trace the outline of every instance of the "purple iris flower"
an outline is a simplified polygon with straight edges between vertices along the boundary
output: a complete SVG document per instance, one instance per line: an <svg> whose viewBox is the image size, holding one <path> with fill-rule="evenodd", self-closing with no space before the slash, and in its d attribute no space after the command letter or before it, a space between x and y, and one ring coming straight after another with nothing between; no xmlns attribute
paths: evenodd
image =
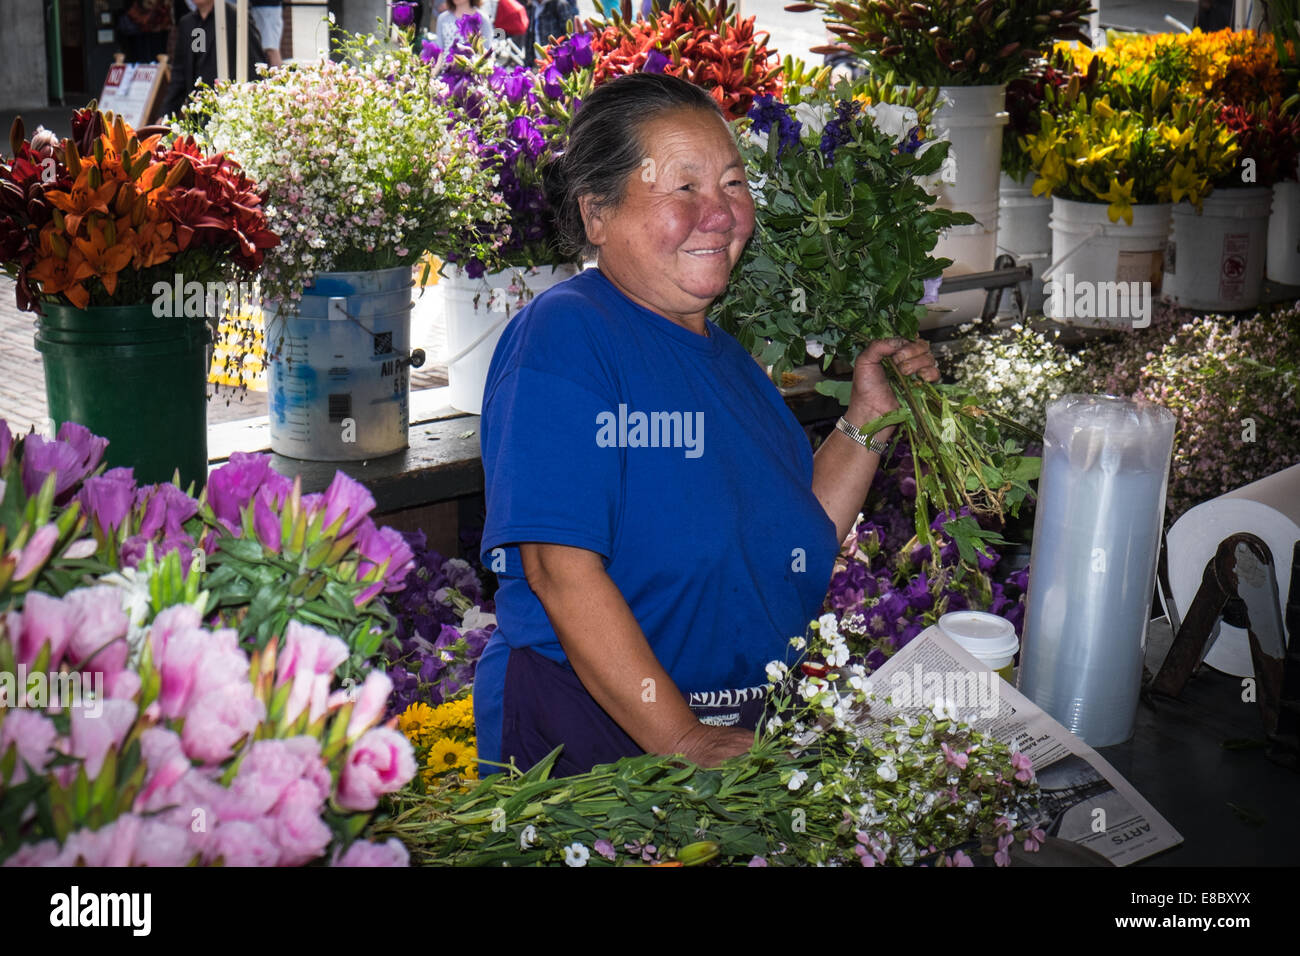
<svg viewBox="0 0 1300 956"><path fill-rule="evenodd" d="M481 36L483 23L482 16L476 12L472 12L459 18L456 23L457 31L460 38L467 42L471 41L476 36Z"/></svg>
<svg viewBox="0 0 1300 956"><path fill-rule="evenodd" d="M564 76L568 75L573 71L574 65L571 51L567 43L562 43L555 48L553 54L553 62L557 70Z"/></svg>
<svg viewBox="0 0 1300 956"><path fill-rule="evenodd" d="M519 142L522 150L530 160L536 160L545 148L545 140L528 116L519 116L512 120L508 128L508 135L513 139Z"/></svg>
<svg viewBox="0 0 1300 956"><path fill-rule="evenodd" d="M568 44L574 65L578 68L590 67L593 62L593 57L590 34L584 33L576 33L569 39Z"/></svg>
<svg viewBox="0 0 1300 956"><path fill-rule="evenodd" d="M670 58L658 50L651 50L648 55L646 60L641 69L641 72L648 73L663 73L665 68L670 61Z"/></svg>
<svg viewBox="0 0 1300 956"><path fill-rule="evenodd" d="M546 68L542 76L543 82L543 92L548 98L555 99L560 97L564 91L561 82L562 76L553 64Z"/></svg>
<svg viewBox="0 0 1300 956"><path fill-rule="evenodd" d="M407 2L398 2L393 4L392 11L392 21L394 25L403 28L411 26L414 22L415 14L415 4Z"/></svg>

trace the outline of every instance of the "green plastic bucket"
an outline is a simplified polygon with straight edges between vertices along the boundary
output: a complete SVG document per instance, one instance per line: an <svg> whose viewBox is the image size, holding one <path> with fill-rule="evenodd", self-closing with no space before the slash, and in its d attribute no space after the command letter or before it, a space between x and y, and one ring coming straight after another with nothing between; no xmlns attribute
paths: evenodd
<svg viewBox="0 0 1300 956"><path fill-rule="evenodd" d="M155 317L151 304L83 309L45 303L43 316L38 317L35 343L43 358L49 415L55 426L72 420L110 441L105 455L110 467L132 467L138 483L168 482L179 468L182 488L195 481L196 490L204 485L207 473L206 414L207 346L211 337L205 318Z"/></svg>

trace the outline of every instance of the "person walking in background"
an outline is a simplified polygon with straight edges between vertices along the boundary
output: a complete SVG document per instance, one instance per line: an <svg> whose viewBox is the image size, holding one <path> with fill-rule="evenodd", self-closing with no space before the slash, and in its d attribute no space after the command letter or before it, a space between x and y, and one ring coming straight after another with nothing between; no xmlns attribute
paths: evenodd
<svg viewBox="0 0 1300 956"><path fill-rule="evenodd" d="M127 61L133 63L153 63L158 56L167 53L168 39L173 23L170 0L133 0L120 17L117 24Z"/></svg>
<svg viewBox="0 0 1300 956"><path fill-rule="evenodd" d="M178 112L194 88L201 82L211 85L217 80L216 34L213 12L215 0L196 0L196 11L181 18L176 27L176 39L171 68L171 78L163 99L161 110L163 115L171 115ZM226 18L227 61L233 77L237 47L236 13L228 4L222 4ZM248 60L251 80L255 63L265 63L264 43L255 24L250 22L248 32Z"/></svg>
<svg viewBox="0 0 1300 956"><path fill-rule="evenodd" d="M283 8L281 0L249 0L249 14L261 36L265 59L269 66L276 67L282 64L280 46L283 30Z"/></svg>

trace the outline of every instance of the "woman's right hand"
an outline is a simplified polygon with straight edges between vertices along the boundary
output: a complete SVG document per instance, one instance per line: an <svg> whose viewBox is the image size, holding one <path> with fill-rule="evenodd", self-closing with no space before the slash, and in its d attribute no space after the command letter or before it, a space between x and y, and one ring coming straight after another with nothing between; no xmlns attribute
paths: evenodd
<svg viewBox="0 0 1300 956"><path fill-rule="evenodd" d="M708 725L696 721L695 725L682 736L674 747L673 752L682 754L689 760L704 767L715 767L728 758L745 753L752 747L755 739L754 731L736 727L723 727Z"/></svg>

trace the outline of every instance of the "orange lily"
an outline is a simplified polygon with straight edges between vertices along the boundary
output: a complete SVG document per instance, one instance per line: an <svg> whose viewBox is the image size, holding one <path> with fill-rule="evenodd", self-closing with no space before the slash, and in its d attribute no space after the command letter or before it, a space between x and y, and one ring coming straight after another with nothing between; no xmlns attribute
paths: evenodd
<svg viewBox="0 0 1300 956"><path fill-rule="evenodd" d="M107 237L108 226L104 226L99 229L89 228L90 240L78 238L73 241L92 269L94 275L99 277L109 295L113 295L116 290L118 273L130 263L133 253L131 248Z"/></svg>
<svg viewBox="0 0 1300 956"><path fill-rule="evenodd" d="M53 224L48 224L40 235L40 255L35 266L29 270L29 278L40 283L41 291L46 294L63 293L71 303L79 308L85 308L89 301L89 294L80 282L93 275L93 270L77 249L68 247L61 242L55 241Z"/></svg>

